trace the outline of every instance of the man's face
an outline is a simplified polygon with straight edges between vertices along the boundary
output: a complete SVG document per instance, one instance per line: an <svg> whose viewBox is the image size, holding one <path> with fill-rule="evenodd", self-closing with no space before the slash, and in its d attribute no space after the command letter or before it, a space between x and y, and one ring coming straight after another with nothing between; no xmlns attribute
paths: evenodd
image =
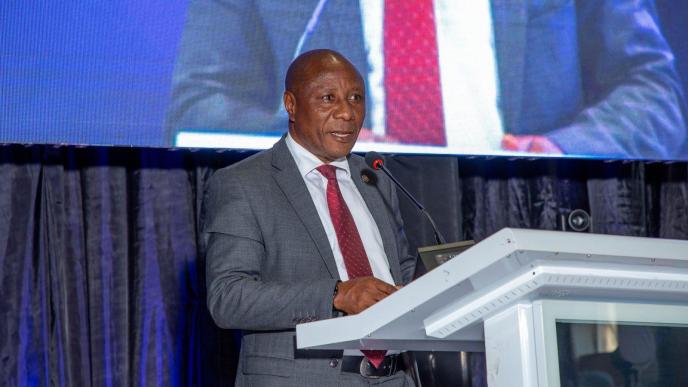
<svg viewBox="0 0 688 387"><path fill-rule="evenodd" d="M325 65L318 64L312 67L298 87L293 92L287 91L284 96L284 103L290 119L290 132L295 141L315 155L322 161L327 163L343 157L349 154L356 141L365 116L365 87L359 75L352 66L344 63L338 62Z"/></svg>

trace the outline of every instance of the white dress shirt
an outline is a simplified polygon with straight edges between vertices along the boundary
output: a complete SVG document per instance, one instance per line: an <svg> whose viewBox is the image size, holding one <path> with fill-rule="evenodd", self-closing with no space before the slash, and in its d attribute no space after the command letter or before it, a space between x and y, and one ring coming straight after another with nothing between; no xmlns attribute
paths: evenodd
<svg viewBox="0 0 688 387"><path fill-rule="evenodd" d="M395 284L393 280L379 230L367 206L354 183L351 176L347 158L343 158L329 163L336 167L336 174L341 193L351 213L360 236L374 276L379 279L391 285ZM324 228L333 253L340 279L345 282L349 278L328 208L326 194L327 180L316 168L324 163L298 143L288 133L286 137L286 144L306 185ZM343 356L362 356L361 352L357 350L344 350ZM387 355L401 353L397 350L387 351Z"/></svg>
<svg viewBox="0 0 688 387"><path fill-rule="evenodd" d="M448 151L454 153L491 154L500 149L503 129L498 107L498 80L490 4L490 0L434 0L434 6L445 128ZM368 66L367 82L371 101L369 105L371 128L376 135L383 135L385 131L384 47L384 0L359 0Z"/></svg>
<svg viewBox="0 0 688 387"><path fill-rule="evenodd" d="M374 276L379 279L390 284L395 285L392 277L379 230L367 206L354 183L351 176L348 162L346 158L342 158L329 164L336 167L336 174L341 193L351 213L360 236ZM299 171L303 178L322 223L335 259L340 278L343 282L349 279L330 214L326 197L327 180L316 168L324 163L298 143L288 134L286 138L286 144L296 163Z"/></svg>

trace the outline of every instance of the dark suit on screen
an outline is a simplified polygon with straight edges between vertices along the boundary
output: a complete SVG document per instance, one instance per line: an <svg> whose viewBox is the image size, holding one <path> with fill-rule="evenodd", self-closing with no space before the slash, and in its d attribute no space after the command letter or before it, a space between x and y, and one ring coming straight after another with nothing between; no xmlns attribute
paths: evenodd
<svg viewBox="0 0 688 387"><path fill-rule="evenodd" d="M211 180L206 200L206 217L204 231L208 237L207 268L208 308L216 323L223 328L243 329L243 335L237 380L237 385L302 386L357 385L365 381L356 374L340 372L340 367L331 367L332 357L341 357L341 351L337 354L295 350L295 324L334 317L332 301L335 284L339 277L334 257L317 211L283 137L273 148L217 172ZM375 185L364 184L359 177L365 165L360 156L349 155L349 163L352 177L379 229L392 276L397 284L406 284L412 279L416 256L410 254L404 233L395 190L388 179L381 176ZM407 380L403 373L398 373L390 385L403 385Z"/></svg>
<svg viewBox="0 0 688 387"><path fill-rule="evenodd" d="M546 135L569 154L595 154L614 157L677 158L686 137L682 92L673 65L673 56L659 29L651 1L623 0L491 0L500 90L500 105L505 131L509 133ZM293 51L318 0L269 2L196 0L191 3L174 79L173 102L169 120L172 133L179 128L222 129L245 131L280 131L285 116L279 114L284 74L293 56ZM303 50L326 46L341 52L360 70L367 67L358 1L331 0L326 5L315 30L306 41Z"/></svg>

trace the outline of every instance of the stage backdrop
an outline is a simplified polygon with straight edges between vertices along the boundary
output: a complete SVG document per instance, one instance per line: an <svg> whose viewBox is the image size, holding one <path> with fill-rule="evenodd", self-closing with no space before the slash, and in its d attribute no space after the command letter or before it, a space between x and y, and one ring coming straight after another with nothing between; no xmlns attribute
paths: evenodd
<svg viewBox="0 0 688 387"><path fill-rule="evenodd" d="M217 329L210 320L205 305L203 239L199 232L202 194L212 170L238 161L250 153L118 148L87 148L13 145L0 147L0 380L7 386L231 386L236 372L236 332ZM403 183L426 205L449 240L481 239L504 227L560 229L560 217L579 207L590 212L596 233L688 239L688 163L619 162L400 156L389 158L389 165ZM400 199L409 237L414 247L432 243L430 228L405 199ZM435 378L426 385L440 386L447 382Z"/></svg>

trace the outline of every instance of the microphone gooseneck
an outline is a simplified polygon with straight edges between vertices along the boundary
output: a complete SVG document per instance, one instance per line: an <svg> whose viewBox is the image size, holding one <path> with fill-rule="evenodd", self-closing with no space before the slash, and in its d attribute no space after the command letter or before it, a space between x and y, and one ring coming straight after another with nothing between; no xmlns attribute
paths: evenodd
<svg viewBox="0 0 688 387"><path fill-rule="evenodd" d="M392 181L411 201L425 216L428 220L433 228L435 239L438 244L444 244L447 242L436 225L433 219L422 204L395 178L384 164L383 158L377 152L371 151L365 155L366 164L373 169L383 171Z"/></svg>
<svg viewBox="0 0 688 387"><path fill-rule="evenodd" d="M328 0L320 0L314 9L312 14L302 34L299 39L293 55L293 59L295 59L302 53L303 47L305 43L313 32L318 24L320 17L325 6Z"/></svg>

